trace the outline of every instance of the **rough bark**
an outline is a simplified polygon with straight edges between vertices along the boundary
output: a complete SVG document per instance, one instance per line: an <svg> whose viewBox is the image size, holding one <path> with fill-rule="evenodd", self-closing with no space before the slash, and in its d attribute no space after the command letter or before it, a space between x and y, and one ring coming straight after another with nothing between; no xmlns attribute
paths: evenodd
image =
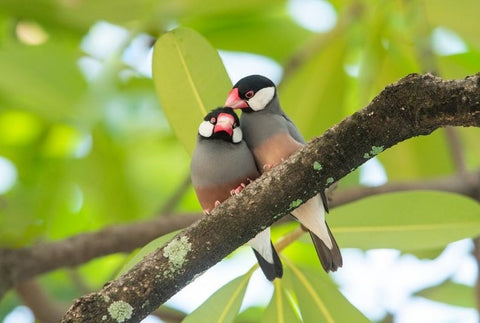
<svg viewBox="0 0 480 323"><path fill-rule="evenodd" d="M250 239L257 233L314 195L353 170L375 155L404 140L416 136L429 134L439 127L450 126L480 126L480 74L461 80L444 81L436 76L412 74L389 86L383 91L365 108L327 130L323 136L311 140L306 146L283 163L262 176L236 196L225 201L208 216L196 222L165 245L148 256L130 271L117 279L106 284L101 291L78 298L63 318L63 322L138 322L163 303L194 278Z"/></svg>

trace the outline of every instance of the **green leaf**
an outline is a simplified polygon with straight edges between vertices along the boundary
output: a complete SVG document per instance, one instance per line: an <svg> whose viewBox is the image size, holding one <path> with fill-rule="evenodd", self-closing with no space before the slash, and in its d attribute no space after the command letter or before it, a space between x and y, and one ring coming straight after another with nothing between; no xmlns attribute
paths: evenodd
<svg viewBox="0 0 480 323"><path fill-rule="evenodd" d="M320 270L305 269L297 267L291 262L287 260L283 263L287 264L285 273L292 285L293 290L297 296L297 300L303 322L326 322L330 323L337 322L369 322L369 320L350 303L340 292L337 287L331 280L327 274Z"/></svg>
<svg viewBox="0 0 480 323"><path fill-rule="evenodd" d="M345 248L351 247L364 249L379 248L392 248L409 251L438 248L457 240L480 235L480 208L478 202L460 195L442 192L430 191L411 191L385 194L369 197L335 209L327 219L339 245Z"/></svg>
<svg viewBox="0 0 480 323"><path fill-rule="evenodd" d="M200 32L216 47L226 50L254 53L270 57L281 63L286 62L294 51L306 40L313 35L313 33L301 27L293 21L292 17L285 9L285 3L281 2L277 3L266 3L256 1L252 7L247 8L247 4L243 2L241 8L234 13L230 12L224 14L216 17L218 19L205 19L205 16L196 18L192 21L185 21L187 27L191 27ZM247 34L248 36L248 41L244 41ZM208 11L208 17L212 16Z"/></svg>
<svg viewBox="0 0 480 323"><path fill-rule="evenodd" d="M466 285L453 282L449 280L450 281L446 281L439 285L427 288L414 294L434 301L445 303L456 306L471 308L476 308L475 297L475 291L473 287Z"/></svg>
<svg viewBox="0 0 480 323"><path fill-rule="evenodd" d="M70 118L81 111L79 104L86 90L86 83L77 66L78 53L74 47L57 41L51 40L44 44L36 46L30 46L18 44L9 44L0 47L0 69L6 77L0 77L0 94L10 107L27 109L47 119L56 121Z"/></svg>
<svg viewBox="0 0 480 323"><path fill-rule="evenodd" d="M257 323L260 317L263 315L265 308L261 306L250 306L235 317L234 322L235 323Z"/></svg>
<svg viewBox="0 0 480 323"><path fill-rule="evenodd" d="M336 37L308 60L293 74L282 83L279 90L279 94L282 106L295 123L307 140L308 139L319 134L341 120L347 112L343 110L345 100L344 99L348 90L347 81L347 77L344 71L344 61L347 47L345 37Z"/></svg>
<svg viewBox="0 0 480 323"><path fill-rule="evenodd" d="M444 56L438 56L437 59L440 71L442 77L447 79L454 78L464 78L465 76L475 74L480 68L480 51L471 50L468 52L459 54Z"/></svg>
<svg viewBox="0 0 480 323"><path fill-rule="evenodd" d="M161 247L167 242L171 239L182 230L177 230L162 236L152 241L143 247L137 252L132 253L131 257L128 261L122 268L117 275L118 277L129 271L131 269L139 262L142 261L145 256L151 253L157 249Z"/></svg>
<svg viewBox="0 0 480 323"><path fill-rule="evenodd" d="M454 1L444 0L427 0L422 2L422 9L425 10L428 22L431 26L444 26L449 28L457 33L462 37L472 43L477 47L480 47L480 40L478 36L478 31L480 27L479 21L477 18L480 11L480 2L477 0L464 0L460 3Z"/></svg>
<svg viewBox="0 0 480 323"><path fill-rule="evenodd" d="M194 150L198 126L208 111L222 105L231 86L227 73L216 50L200 35L191 29L179 28L173 31L163 35L156 43L153 56L153 77L156 91L164 111L175 133L190 154Z"/></svg>
<svg viewBox="0 0 480 323"><path fill-rule="evenodd" d="M272 322L283 323L297 322L301 322L296 312L293 304L291 299L288 295L288 291L285 287L282 279L277 279L273 282L275 287L273 296L268 306L262 319L262 322L268 323Z"/></svg>
<svg viewBox="0 0 480 323"><path fill-rule="evenodd" d="M248 282L254 270L250 270L247 274L240 276L228 283L218 290L199 307L184 319L183 323L196 322L194 323L232 322L240 309ZM255 265L252 269L256 269Z"/></svg>
<svg viewBox="0 0 480 323"><path fill-rule="evenodd" d="M13 16L38 21L58 33L72 32L79 35L83 34L93 24L101 20L116 24L122 24L126 25L130 22L139 20L139 17L146 17L146 11L152 11L152 2L148 0L132 1L124 1L120 2L113 0L105 0L100 2L93 0L85 0L74 4L50 0L38 0L34 2L26 0L2 0L0 3L0 11L6 11Z"/></svg>
<svg viewBox="0 0 480 323"><path fill-rule="evenodd" d="M445 249L446 248L442 247L441 248L414 250L415 251L409 250L401 250L406 254L410 254L420 259L424 259L433 260L439 257Z"/></svg>
<svg viewBox="0 0 480 323"><path fill-rule="evenodd" d="M388 176L389 180L398 180L415 179L450 174L454 169L450 151L446 142L445 129L441 129L427 136L423 136L415 137L392 147L378 156L379 159L385 168Z"/></svg>

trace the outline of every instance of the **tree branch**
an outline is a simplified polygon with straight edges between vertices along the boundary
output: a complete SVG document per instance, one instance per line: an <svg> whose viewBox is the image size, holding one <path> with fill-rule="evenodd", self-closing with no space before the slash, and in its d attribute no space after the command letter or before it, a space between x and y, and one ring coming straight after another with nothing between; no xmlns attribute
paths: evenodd
<svg viewBox="0 0 480 323"><path fill-rule="evenodd" d="M118 252L129 252L146 244L157 237L185 227L201 217L201 214L186 214L184 215L168 216L157 218L148 222L129 224L115 225L93 233L86 233L67 239L14 250L8 249L0 249L0 297L15 284L43 273L60 268L80 265L94 258Z"/></svg>
<svg viewBox="0 0 480 323"><path fill-rule="evenodd" d="M302 149L287 160L256 180L235 197L229 199L213 210L210 216L204 217L179 234L163 247L147 256L131 270L117 279L106 284L101 291L78 298L63 318L63 322L88 322L100 319L104 322L138 322L197 276L253 237L258 232L292 210L294 205L307 200L382 151L402 141L415 136L429 134L439 127L450 126L480 126L480 74L461 80L446 81L428 74L423 76L412 74L385 89L365 108L332 127L322 136L312 140Z"/></svg>
<svg viewBox="0 0 480 323"><path fill-rule="evenodd" d="M119 252L129 252L144 245L151 240L172 231L186 227L201 218L202 214L192 214L188 215L176 214L139 223L133 223L108 227L93 233L83 234L63 240L38 245L31 247L14 250L8 249L0 249L0 279L1 293L4 293L14 285L38 275L67 266L78 266L95 258ZM480 197L480 171L463 174L458 174L450 176L426 180L392 183L376 187L357 187L335 192L330 204L330 209L373 195L397 191L420 190L424 189L446 191L460 194L474 198ZM83 285L76 273L71 271L72 280L77 281L77 285ZM35 261L24 261L25 257L30 257L35 254ZM93 244L98 244L101 248L92 248ZM71 260L71 254L78 256ZM283 240L282 244L290 243ZM291 220L284 217L282 220ZM69 252L63 252L66 248ZM85 252L86 248L90 252Z"/></svg>

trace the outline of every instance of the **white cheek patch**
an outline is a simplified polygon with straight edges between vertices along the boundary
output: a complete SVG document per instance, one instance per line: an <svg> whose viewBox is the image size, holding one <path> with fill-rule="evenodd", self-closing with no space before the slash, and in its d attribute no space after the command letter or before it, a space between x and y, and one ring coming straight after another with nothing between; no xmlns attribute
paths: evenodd
<svg viewBox="0 0 480 323"><path fill-rule="evenodd" d="M238 127L233 129L232 141L233 143L237 143L241 142L243 138L243 134L241 128Z"/></svg>
<svg viewBox="0 0 480 323"><path fill-rule="evenodd" d="M269 102L273 99L275 92L275 88L273 87L267 87L258 91L252 98L247 101L249 105L252 110L257 111L264 109Z"/></svg>
<svg viewBox="0 0 480 323"><path fill-rule="evenodd" d="M198 131L199 134L203 137L208 138L212 136L214 128L214 125L207 121L203 121L200 125Z"/></svg>

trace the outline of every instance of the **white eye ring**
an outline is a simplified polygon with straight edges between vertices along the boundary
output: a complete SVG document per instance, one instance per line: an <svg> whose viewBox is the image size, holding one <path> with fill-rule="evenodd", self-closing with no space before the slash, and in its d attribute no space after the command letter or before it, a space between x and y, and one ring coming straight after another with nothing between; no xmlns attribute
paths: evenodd
<svg viewBox="0 0 480 323"><path fill-rule="evenodd" d="M250 99L248 100L248 104L251 109L255 111L258 111L264 109L272 100L275 94L275 87L271 86L273 87L267 87L260 90Z"/></svg>
<svg viewBox="0 0 480 323"><path fill-rule="evenodd" d="M204 121L199 125L198 132L202 137L208 138L212 136L214 128L214 125L208 121Z"/></svg>
<svg viewBox="0 0 480 323"><path fill-rule="evenodd" d="M233 143L237 143L241 142L243 138L243 134L241 128L238 127L233 129L232 141Z"/></svg>

